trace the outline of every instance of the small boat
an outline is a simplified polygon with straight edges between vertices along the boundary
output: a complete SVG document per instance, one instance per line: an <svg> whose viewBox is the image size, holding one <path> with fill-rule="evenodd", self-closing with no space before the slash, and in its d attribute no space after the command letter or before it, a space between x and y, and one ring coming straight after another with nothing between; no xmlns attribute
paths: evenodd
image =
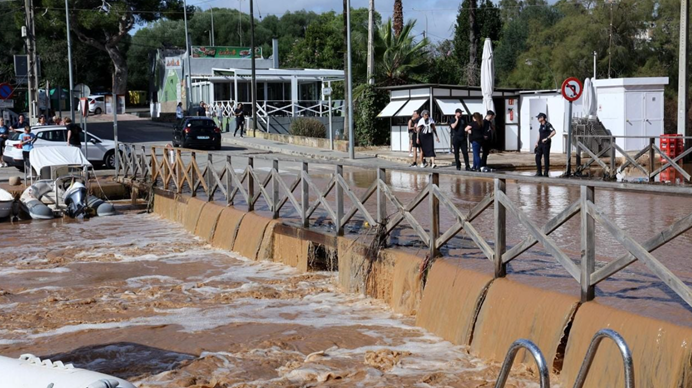
<svg viewBox="0 0 692 388"><path fill-rule="evenodd" d="M6 191L7 190L0 189L0 219L4 219L10 217L12 214L13 205L15 201L13 195Z"/></svg>
<svg viewBox="0 0 692 388"><path fill-rule="evenodd" d="M20 198L20 211L22 218L41 219L51 219L57 216L67 215L72 218L91 215L106 216L116 214L113 205L94 196L88 195L88 168L92 166L77 147L42 147L31 150L30 159L32 168L39 172L39 179L31 182L30 186L23 192Z"/></svg>
<svg viewBox="0 0 692 388"><path fill-rule="evenodd" d="M31 354L25 354L16 359L0 356L0 374L1 378L0 387L17 388L42 388L46 387L59 388L135 388L135 386L125 380L104 374L74 367L72 364L65 364L60 361L43 360Z"/></svg>

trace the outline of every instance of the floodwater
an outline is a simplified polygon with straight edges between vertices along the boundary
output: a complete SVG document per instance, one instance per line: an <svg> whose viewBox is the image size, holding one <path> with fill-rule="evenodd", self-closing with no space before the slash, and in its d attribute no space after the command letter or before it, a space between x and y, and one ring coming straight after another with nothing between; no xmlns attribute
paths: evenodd
<svg viewBox="0 0 692 388"><path fill-rule="evenodd" d="M213 249L177 226L154 215L127 215L79 221L32 222L0 225L0 354L14 358L26 352L125 378L141 387L376 387L411 386L479 387L493 385L500 368L473 358L465 347L455 346L414 326L414 319L395 315L381 301L337 291L333 273L302 274L289 267L274 263L250 261L231 253ZM537 385L530 369L519 367L507 386L520 387Z"/></svg>

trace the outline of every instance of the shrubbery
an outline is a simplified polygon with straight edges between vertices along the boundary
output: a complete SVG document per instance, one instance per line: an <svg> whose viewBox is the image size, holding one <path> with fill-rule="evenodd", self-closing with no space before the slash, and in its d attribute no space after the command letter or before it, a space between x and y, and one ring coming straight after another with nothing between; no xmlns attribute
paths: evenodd
<svg viewBox="0 0 692 388"><path fill-rule="evenodd" d="M354 128L356 140L356 144L360 146L371 146L388 145L390 138L389 120L382 119L378 119L377 116L389 101L388 93L376 88L374 85L362 85L362 92L357 95L358 97L354 109L355 113L354 120Z"/></svg>
<svg viewBox="0 0 692 388"><path fill-rule="evenodd" d="M327 130L324 124L319 120L312 118L298 118L293 120L290 127L290 132L292 135L317 138L326 138L327 134Z"/></svg>

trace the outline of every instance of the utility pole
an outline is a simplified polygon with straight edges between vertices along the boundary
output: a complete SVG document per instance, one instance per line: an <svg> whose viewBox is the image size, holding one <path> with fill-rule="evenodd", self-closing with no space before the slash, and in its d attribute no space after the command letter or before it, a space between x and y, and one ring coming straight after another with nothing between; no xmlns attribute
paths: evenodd
<svg viewBox="0 0 692 388"><path fill-rule="evenodd" d="M374 85L375 82L374 77L374 16L375 2L374 0L370 0L369 3L368 36L367 61L367 76L368 84Z"/></svg>
<svg viewBox="0 0 692 388"><path fill-rule="evenodd" d="M678 87L678 98L677 133L683 136L692 136L692 131L687 127L688 99L688 82L687 59L688 44L689 24L689 5L688 0L681 0L680 23L679 48L679 64ZM692 141L687 140L686 148L692 147Z"/></svg>
<svg viewBox="0 0 692 388"><path fill-rule="evenodd" d="M191 102L190 94L191 84L191 59L190 61L191 53L190 38L188 32L187 11L186 13L187 5L186 0L184 0L184 26L186 41L186 54L185 79L185 105L189 115L190 114Z"/></svg>
<svg viewBox="0 0 692 388"><path fill-rule="evenodd" d="M347 96L348 118L349 148L349 156L351 159L355 159L355 139L353 123L353 110L352 87L352 72L351 41L350 4L350 0L346 0L346 13L347 35Z"/></svg>
<svg viewBox="0 0 692 388"><path fill-rule="evenodd" d="M69 93L68 97L69 101L70 117L73 123L75 120L75 110L73 104L74 99L73 94L73 90L74 86L73 81L72 56L71 33L70 28L70 24L69 9L68 0L65 0L66 22L67 49L68 57L69 81ZM60 88L60 95L62 94L62 90Z"/></svg>
<svg viewBox="0 0 692 388"><path fill-rule="evenodd" d="M250 0L250 41L251 63L251 87L252 121L253 137L256 136L257 124L257 103L256 99L257 95L256 82L256 62L255 45L254 16L254 0Z"/></svg>
<svg viewBox="0 0 692 388"><path fill-rule="evenodd" d="M211 15L211 46L215 46L215 39L214 26L214 22L213 7L210 7Z"/></svg>
<svg viewBox="0 0 692 388"><path fill-rule="evenodd" d="M29 115L29 123L31 124L35 123L37 115L38 89L38 83L36 47L35 36L33 0L25 0L25 31L24 36L26 40L28 83Z"/></svg>
<svg viewBox="0 0 692 388"><path fill-rule="evenodd" d="M612 50L613 28L613 5L615 1L616 0L607 0L608 3L610 3L610 17L609 38L609 42L608 55L609 59L608 64L608 77L610 80L611 76L611 72L612 54ZM682 14L681 17L682 19Z"/></svg>

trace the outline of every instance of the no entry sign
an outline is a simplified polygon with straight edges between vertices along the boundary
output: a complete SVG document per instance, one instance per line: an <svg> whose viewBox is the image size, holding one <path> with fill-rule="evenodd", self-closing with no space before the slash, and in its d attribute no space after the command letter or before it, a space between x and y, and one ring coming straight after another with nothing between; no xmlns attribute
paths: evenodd
<svg viewBox="0 0 692 388"><path fill-rule="evenodd" d="M0 99L6 100L12 97L14 90L8 83L0 83Z"/></svg>
<svg viewBox="0 0 692 388"><path fill-rule="evenodd" d="M572 102L576 101L581 95L583 91L583 86L579 79L574 77L570 77L564 81L561 88L561 92L564 98L569 101Z"/></svg>

